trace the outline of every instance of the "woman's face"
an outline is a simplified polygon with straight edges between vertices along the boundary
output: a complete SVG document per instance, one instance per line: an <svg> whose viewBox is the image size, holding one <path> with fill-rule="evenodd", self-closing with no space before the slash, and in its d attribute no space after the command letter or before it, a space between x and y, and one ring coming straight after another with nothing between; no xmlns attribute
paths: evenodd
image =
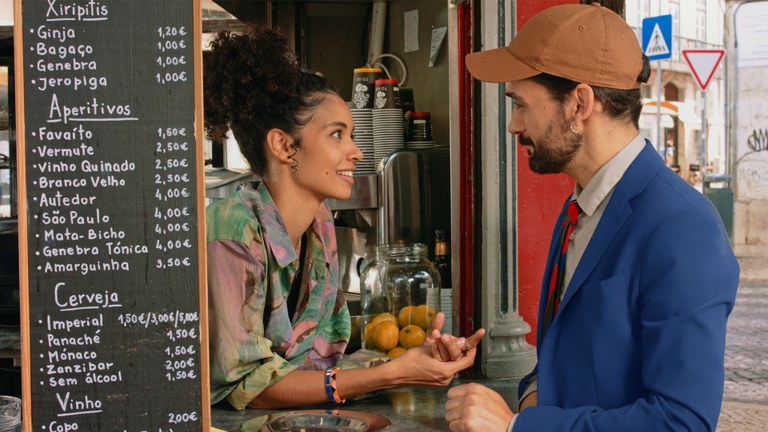
<svg viewBox="0 0 768 432"><path fill-rule="evenodd" d="M341 200L349 198L354 184L353 174L357 162L364 156L352 139L353 126L351 113L346 103L337 95L325 95L323 101L315 110L309 123L300 130L301 145L294 157L297 165L293 178L304 189L321 201L330 198Z"/></svg>

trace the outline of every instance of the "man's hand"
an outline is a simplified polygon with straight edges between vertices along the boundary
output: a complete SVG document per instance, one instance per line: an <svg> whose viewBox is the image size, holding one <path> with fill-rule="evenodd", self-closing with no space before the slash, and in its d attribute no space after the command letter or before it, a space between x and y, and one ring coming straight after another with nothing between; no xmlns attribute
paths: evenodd
<svg viewBox="0 0 768 432"><path fill-rule="evenodd" d="M450 389L448 393L448 400L445 407L446 411L445 417L451 431L472 432L506 432L510 422L515 415L501 396L496 392L484 386L477 384L465 384Z"/></svg>

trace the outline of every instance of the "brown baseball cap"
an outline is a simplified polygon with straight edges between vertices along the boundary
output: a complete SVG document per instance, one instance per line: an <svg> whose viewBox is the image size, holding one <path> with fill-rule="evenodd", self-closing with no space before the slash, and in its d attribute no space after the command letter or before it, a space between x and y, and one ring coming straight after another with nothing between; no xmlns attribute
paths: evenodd
<svg viewBox="0 0 768 432"><path fill-rule="evenodd" d="M621 16L595 2L590 5L570 4L555 6L542 11L530 19L506 47L468 54L466 58L466 66L472 76L481 81L492 82L505 82L524 79L544 73L596 86L620 89L632 89L641 86L637 80L642 68L642 51L635 33Z"/></svg>

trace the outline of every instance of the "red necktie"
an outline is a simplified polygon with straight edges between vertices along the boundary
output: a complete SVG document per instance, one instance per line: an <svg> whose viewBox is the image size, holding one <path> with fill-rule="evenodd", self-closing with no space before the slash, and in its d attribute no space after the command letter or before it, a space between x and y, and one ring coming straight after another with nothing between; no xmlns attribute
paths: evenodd
<svg viewBox="0 0 768 432"><path fill-rule="evenodd" d="M566 208L566 214L563 220L559 236L559 253L552 270L547 299L547 304L542 322L542 340L554 318L558 309L559 304L565 288L564 279L565 279L566 255L571 235L581 210L576 201L572 200Z"/></svg>

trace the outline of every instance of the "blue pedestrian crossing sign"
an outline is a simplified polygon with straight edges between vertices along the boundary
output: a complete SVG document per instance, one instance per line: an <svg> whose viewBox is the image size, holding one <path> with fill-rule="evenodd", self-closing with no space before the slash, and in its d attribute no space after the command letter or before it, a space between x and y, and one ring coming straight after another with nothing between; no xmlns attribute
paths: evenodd
<svg viewBox="0 0 768 432"><path fill-rule="evenodd" d="M670 58L672 53L672 15L668 14L643 19L642 26L642 48L645 55L651 60L660 60Z"/></svg>

